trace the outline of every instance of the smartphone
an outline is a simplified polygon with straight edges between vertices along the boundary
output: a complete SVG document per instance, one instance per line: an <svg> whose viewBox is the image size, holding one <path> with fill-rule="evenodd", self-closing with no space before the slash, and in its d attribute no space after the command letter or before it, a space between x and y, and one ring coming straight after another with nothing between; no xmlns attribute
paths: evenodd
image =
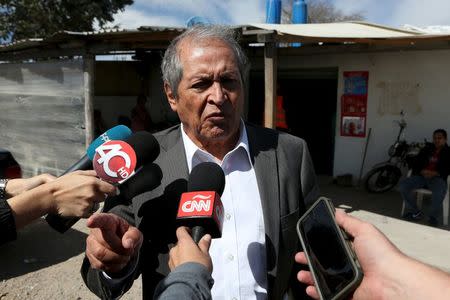
<svg viewBox="0 0 450 300"><path fill-rule="evenodd" d="M356 256L351 248L349 239L343 230L336 224L335 217L335 209L330 199L321 196L312 206L299 220L297 224L297 232L307 259L310 270L314 279L315 285L321 300L332 300L345 299L358 286L362 279L363 274Z"/></svg>

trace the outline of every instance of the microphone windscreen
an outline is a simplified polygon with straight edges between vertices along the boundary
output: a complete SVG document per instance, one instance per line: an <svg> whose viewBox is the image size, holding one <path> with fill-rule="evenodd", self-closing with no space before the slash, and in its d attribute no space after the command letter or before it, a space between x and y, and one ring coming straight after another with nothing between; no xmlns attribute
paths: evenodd
<svg viewBox="0 0 450 300"><path fill-rule="evenodd" d="M153 162L158 156L160 152L159 144L155 137L151 133L144 131L140 131L133 134L124 141L129 144L134 150L136 154L137 160L137 167Z"/></svg>
<svg viewBox="0 0 450 300"><path fill-rule="evenodd" d="M118 125L108 130L95 139L90 145L87 150L86 153L90 160L93 160L94 157L96 152L95 153L96 148L97 148L104 143L110 140L122 140L122 141L130 137L132 133L130 129L126 126L122 125Z"/></svg>
<svg viewBox="0 0 450 300"><path fill-rule="evenodd" d="M163 176L162 171L158 165L151 163L153 164L146 165L138 172L133 176L125 182L120 187L121 194L127 199L131 199L135 196L154 189L161 184L161 181Z"/></svg>
<svg viewBox="0 0 450 300"><path fill-rule="evenodd" d="M222 195L225 185L225 177L224 173L222 169L218 164L210 162L203 162L194 167L191 172L189 176L188 185L188 191L214 191L221 195Z"/></svg>

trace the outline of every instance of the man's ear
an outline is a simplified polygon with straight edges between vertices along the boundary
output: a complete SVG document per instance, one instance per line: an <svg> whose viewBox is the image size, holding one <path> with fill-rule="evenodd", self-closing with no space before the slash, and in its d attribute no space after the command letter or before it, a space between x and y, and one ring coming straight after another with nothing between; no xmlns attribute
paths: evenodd
<svg viewBox="0 0 450 300"><path fill-rule="evenodd" d="M172 89L169 84L170 83L164 82L164 88L169 104L171 108L174 112L177 112L177 101L176 97L175 97Z"/></svg>

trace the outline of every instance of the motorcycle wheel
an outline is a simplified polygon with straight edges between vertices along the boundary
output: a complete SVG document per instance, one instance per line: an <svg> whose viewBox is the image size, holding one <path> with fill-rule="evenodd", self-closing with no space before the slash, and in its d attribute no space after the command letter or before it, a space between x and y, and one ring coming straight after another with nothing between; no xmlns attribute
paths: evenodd
<svg viewBox="0 0 450 300"><path fill-rule="evenodd" d="M381 193L386 192L395 187L399 180L402 174L399 168L391 165L388 165L379 167L370 170L366 176L365 183L365 188L368 192L373 193Z"/></svg>

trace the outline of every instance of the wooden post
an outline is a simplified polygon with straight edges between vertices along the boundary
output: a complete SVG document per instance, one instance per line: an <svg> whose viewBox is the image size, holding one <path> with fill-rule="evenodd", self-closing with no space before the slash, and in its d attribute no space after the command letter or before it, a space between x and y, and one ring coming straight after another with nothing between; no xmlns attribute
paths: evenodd
<svg viewBox="0 0 450 300"><path fill-rule="evenodd" d="M85 120L85 125L86 135L85 133L86 141L86 147L88 147L94 138L94 109L93 105L94 91L94 77L95 59L95 55L90 54L83 56L83 63L84 86Z"/></svg>
<svg viewBox="0 0 450 300"><path fill-rule="evenodd" d="M265 83L265 98L264 121L264 126L270 128L275 128L276 101L277 97L277 52L276 43L272 42L266 42L264 50L264 61Z"/></svg>

